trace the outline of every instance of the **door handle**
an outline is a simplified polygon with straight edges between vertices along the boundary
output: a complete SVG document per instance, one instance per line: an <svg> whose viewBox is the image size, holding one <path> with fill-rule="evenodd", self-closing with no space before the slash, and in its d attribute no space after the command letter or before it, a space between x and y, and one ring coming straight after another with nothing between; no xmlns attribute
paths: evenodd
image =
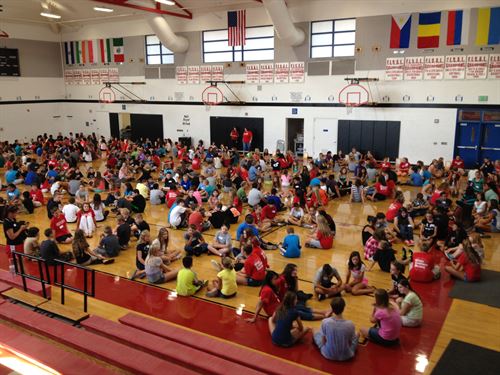
<svg viewBox="0 0 500 375"><path fill-rule="evenodd" d="M481 150L487 150L500 151L500 148L490 147L481 147Z"/></svg>
<svg viewBox="0 0 500 375"><path fill-rule="evenodd" d="M476 149L477 151L477 146L457 146L458 149Z"/></svg>

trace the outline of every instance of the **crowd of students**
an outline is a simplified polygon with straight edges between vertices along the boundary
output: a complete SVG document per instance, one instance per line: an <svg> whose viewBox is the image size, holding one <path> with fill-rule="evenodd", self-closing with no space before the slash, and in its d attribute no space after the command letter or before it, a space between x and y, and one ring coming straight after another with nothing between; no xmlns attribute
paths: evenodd
<svg viewBox="0 0 500 375"><path fill-rule="evenodd" d="M430 282L441 275L436 254L443 252L450 261L444 268L451 276L469 282L479 281L484 251L481 238L500 231L500 212L498 208L498 183L500 163L487 160L477 169L466 174L463 162L458 156L448 165L440 158L427 166L419 160L413 167L405 157L395 167L386 157L380 164L371 153L362 154L353 148L347 156L341 152L321 154L316 158L299 159L290 152L259 150L242 154L234 148L205 146L202 141L194 148L169 140L142 140L137 142L71 133L68 137L43 135L26 145L4 142L0 144L0 167L5 168L6 198L0 200L0 214L9 251L22 251L53 264L56 259L71 260L83 265L110 263L137 238L135 269L130 278L145 278L154 285L176 279L176 293L181 296L191 296L205 288L208 298L233 298L241 285L260 288L258 305L250 322L256 322L262 310L267 314L272 341L278 346L290 347L308 332L301 320L323 320L320 331L314 333L314 341L325 357L334 360L345 360L353 357L358 343L368 340L381 345L393 345L398 342L401 327L418 327L423 319L422 301L409 282ZM307 248L328 250L334 246L336 227L334 219L327 211L329 202L344 196L353 204L391 200L388 210L369 217L361 233L363 252L353 251L347 259L348 271L344 280L332 264L324 264L314 275L312 295L298 290L297 266L289 262L281 274L272 271L265 252L277 249L284 258L301 258L302 244L293 227L301 227L310 232L303 244ZM353 323L342 317L346 304L342 294L374 295L374 307L371 318L374 328L361 328L357 334ZM161 205L168 211L168 221L155 238L143 214L149 202L150 206ZM194 258L210 253L218 258L211 261L218 274L213 281L201 280L193 269ZM40 229L16 218L19 211L29 214L46 208L50 228L44 230L45 241L40 242ZM369 285L366 275L376 264L391 276L393 288L386 290ZM266 242L263 236L273 227L286 226L286 234L280 244ZM185 228L183 251L169 247L169 231ZM332 299L328 310L318 311L306 306L310 298ZM417 192L415 199L407 202L399 186L412 185ZM105 221L98 247L91 249L88 241ZM404 243L402 257L397 259L393 244L398 241ZM218 231L208 243L202 232L212 228ZM73 251L61 252L57 244L71 244ZM230 225L238 225L234 240L229 231ZM68 229L67 223L77 223L75 234ZM92 162L102 160L102 167L94 169ZM408 265L410 278L403 276ZM182 258L182 267L174 264ZM413 251L417 235L418 245Z"/></svg>

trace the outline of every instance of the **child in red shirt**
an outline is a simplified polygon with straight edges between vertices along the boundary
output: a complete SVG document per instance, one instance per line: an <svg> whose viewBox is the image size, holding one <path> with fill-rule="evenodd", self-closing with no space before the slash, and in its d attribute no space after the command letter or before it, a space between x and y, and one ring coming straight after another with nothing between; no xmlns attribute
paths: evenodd
<svg viewBox="0 0 500 375"><path fill-rule="evenodd" d="M450 265L445 266L445 270L449 273L454 277L468 282L473 282L480 281L481 275L481 258L477 252L473 248L469 240L465 240L463 243L463 253L458 257L456 261L452 260Z"/></svg>
<svg viewBox="0 0 500 375"><path fill-rule="evenodd" d="M254 286L261 286L263 282L266 275L266 268L261 256L258 252L254 252L252 244L248 244L242 249L247 257L244 263L244 267L243 271L239 271L237 275L237 284L241 285Z"/></svg>
<svg viewBox="0 0 500 375"><path fill-rule="evenodd" d="M63 243L67 244L72 242L73 238L67 226L67 223L64 215L58 207L53 208L53 216L50 223L50 227L54 232L54 236L59 243Z"/></svg>

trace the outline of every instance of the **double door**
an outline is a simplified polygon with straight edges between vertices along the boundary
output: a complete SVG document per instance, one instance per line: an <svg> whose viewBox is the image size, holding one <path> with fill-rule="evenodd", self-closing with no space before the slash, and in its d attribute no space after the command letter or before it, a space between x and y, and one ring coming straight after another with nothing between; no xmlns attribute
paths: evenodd
<svg viewBox="0 0 500 375"><path fill-rule="evenodd" d="M474 168L481 164L484 157L494 161L500 159L500 111L483 110L460 110L458 116L455 155L459 155L464 161L466 168Z"/></svg>

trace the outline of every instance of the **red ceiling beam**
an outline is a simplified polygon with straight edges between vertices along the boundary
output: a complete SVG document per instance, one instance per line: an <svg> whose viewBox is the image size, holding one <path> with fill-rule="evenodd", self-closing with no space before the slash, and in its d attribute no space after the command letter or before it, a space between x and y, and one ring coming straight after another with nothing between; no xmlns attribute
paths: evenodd
<svg viewBox="0 0 500 375"><path fill-rule="evenodd" d="M156 2L155 7L151 7L132 4L127 3L127 0L93 0L93 1L106 4L111 5L126 7L143 11L153 13L164 15L169 15L182 18L190 19L194 18L191 12L183 7L182 4L175 0L174 0L176 8L177 7L181 9L182 13L175 12L162 9L161 4Z"/></svg>

